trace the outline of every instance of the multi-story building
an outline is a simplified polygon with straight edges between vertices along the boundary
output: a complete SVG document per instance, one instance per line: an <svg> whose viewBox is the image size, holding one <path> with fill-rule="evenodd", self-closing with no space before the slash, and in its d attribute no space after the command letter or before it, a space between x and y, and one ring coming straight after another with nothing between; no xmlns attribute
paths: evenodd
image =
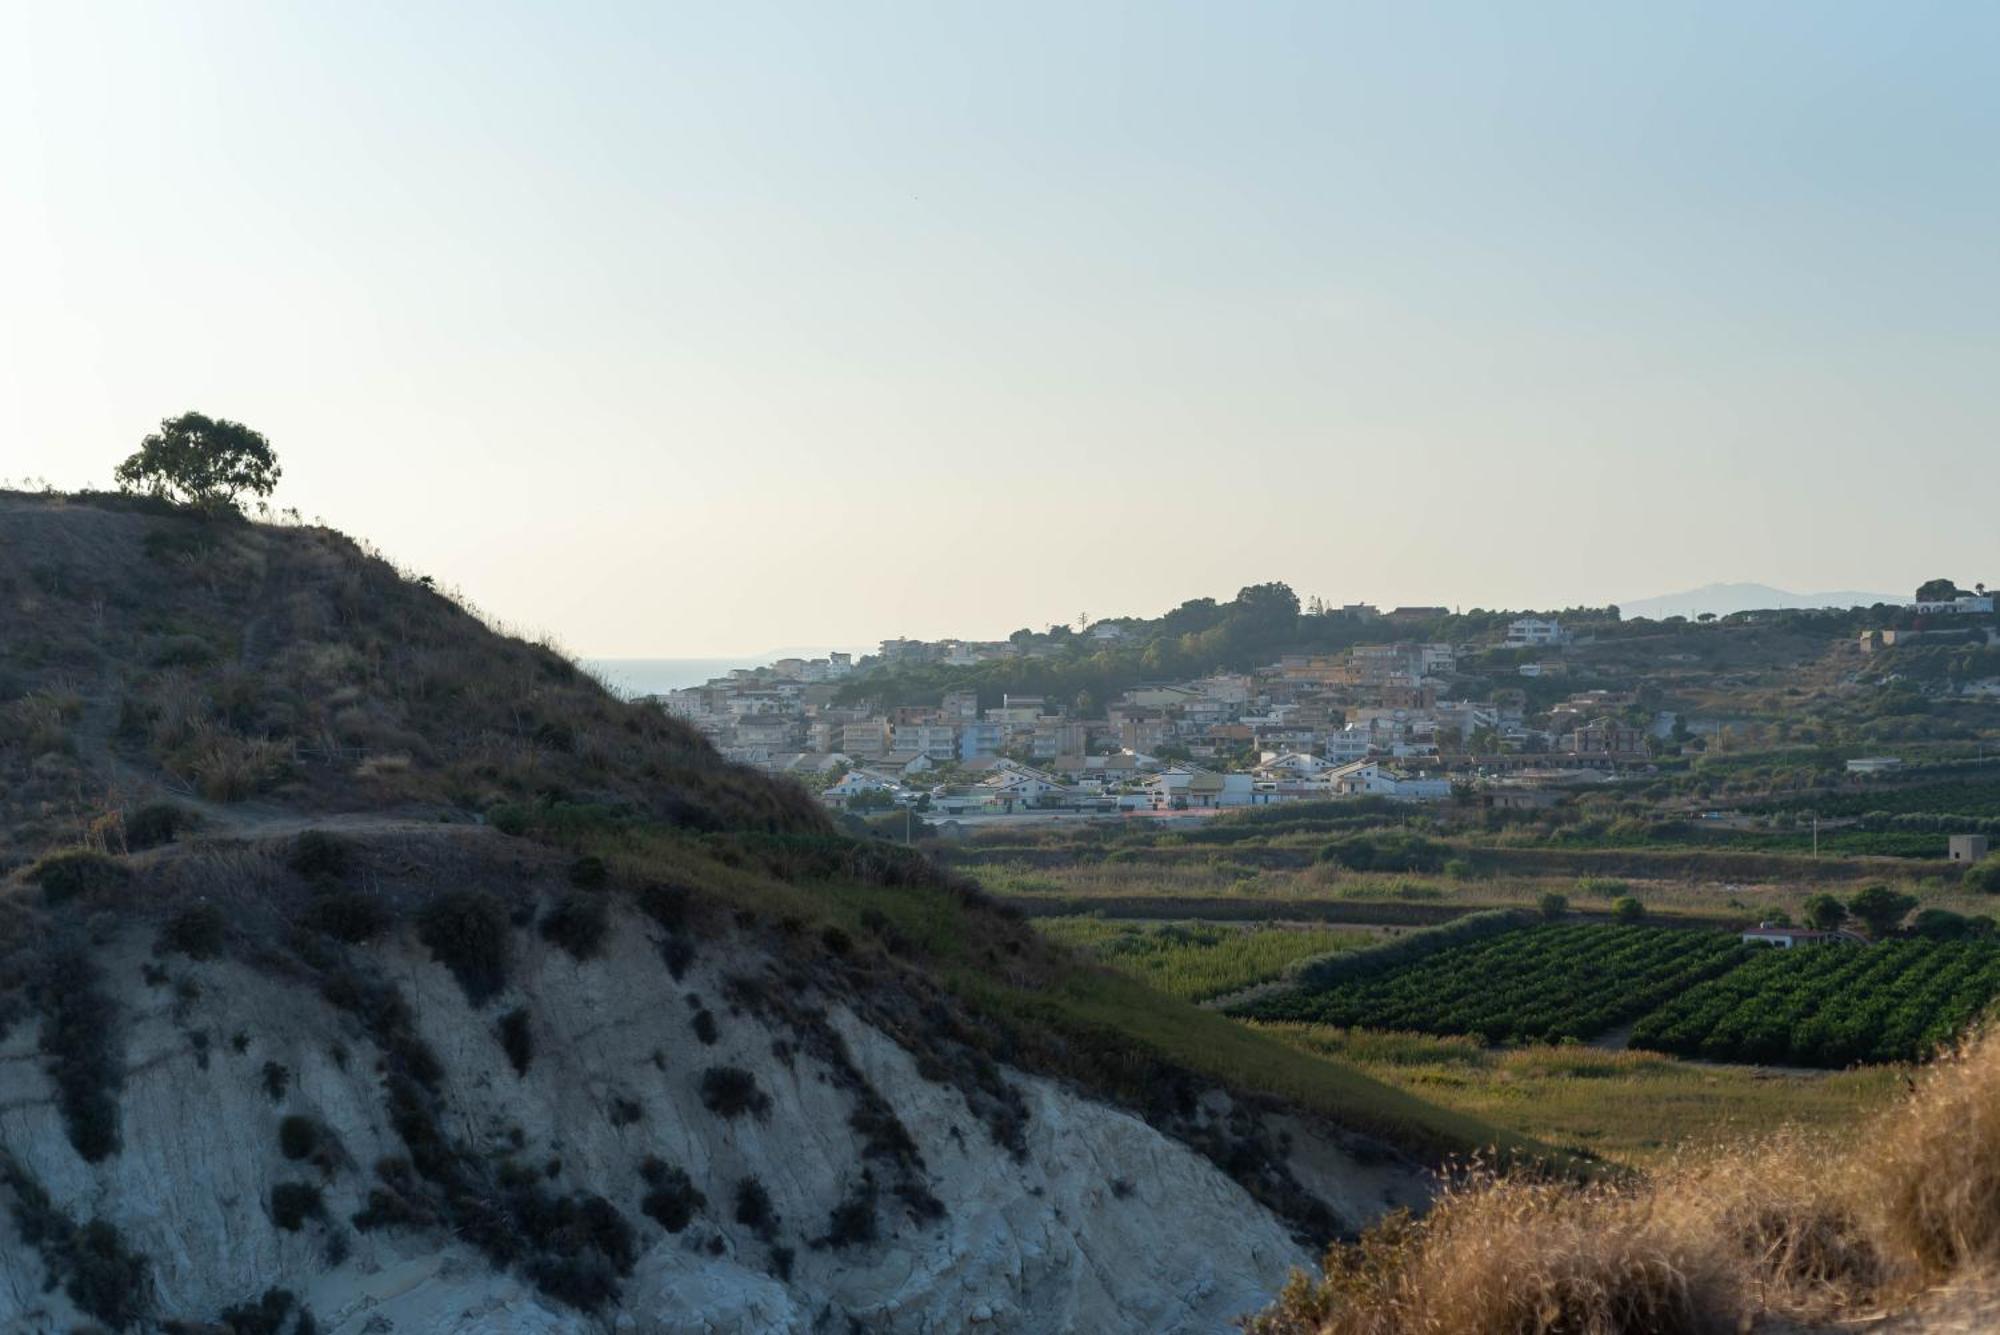
<svg viewBox="0 0 2000 1335"><path fill-rule="evenodd" d="M895 751L920 754L935 762L950 761L958 757L958 727L945 723L910 723L897 725L892 733Z"/></svg>
<svg viewBox="0 0 2000 1335"><path fill-rule="evenodd" d="M1562 629L1558 620L1529 617L1518 619L1510 623L1506 633L1505 644L1512 648L1554 646L1567 643L1569 637Z"/></svg>
<svg viewBox="0 0 2000 1335"><path fill-rule="evenodd" d="M839 750L856 759L873 758L886 754L890 750L891 732L887 722L878 718L848 723L842 726Z"/></svg>

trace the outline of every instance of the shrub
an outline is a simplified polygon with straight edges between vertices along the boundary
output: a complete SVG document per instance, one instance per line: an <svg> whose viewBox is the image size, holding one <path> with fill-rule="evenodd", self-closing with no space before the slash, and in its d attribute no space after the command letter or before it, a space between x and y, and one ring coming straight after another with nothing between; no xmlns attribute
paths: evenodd
<svg viewBox="0 0 2000 1335"><path fill-rule="evenodd" d="M531 1064L533 1056L533 1040L528 1009L524 1007L516 1007L501 1016L495 1027L499 1042L518 1076L525 1076Z"/></svg>
<svg viewBox="0 0 2000 1335"><path fill-rule="evenodd" d="M170 803L152 803L139 808L125 816L124 824L126 847L132 850L143 850L172 842L183 832L195 828L200 819L194 812Z"/></svg>
<svg viewBox="0 0 2000 1335"><path fill-rule="evenodd" d="M571 865L568 873L571 883L579 889L594 890L605 886L609 879L609 867L601 857L587 854L576 859Z"/></svg>
<svg viewBox="0 0 2000 1335"><path fill-rule="evenodd" d="M594 958L600 953L609 925L608 907L602 896L585 893L566 893L542 919L539 930L544 939L559 946L579 962Z"/></svg>
<svg viewBox="0 0 2000 1335"><path fill-rule="evenodd" d="M1866 924L1871 935L1879 939L1893 933L1904 917L1918 902L1913 896L1892 890L1885 885L1873 885L1863 889L1851 897L1847 906L1850 912Z"/></svg>
<svg viewBox="0 0 2000 1335"><path fill-rule="evenodd" d="M64 1288L77 1307L118 1331L138 1323L148 1305L148 1258L127 1249L118 1229L108 1221L96 1218L77 1232L68 1257L69 1275Z"/></svg>
<svg viewBox="0 0 2000 1335"><path fill-rule="evenodd" d="M713 1014L705 1008L696 1011L691 1020L691 1025L696 1036L702 1044L712 1046L718 1041L719 1035L717 1023Z"/></svg>
<svg viewBox="0 0 2000 1335"><path fill-rule="evenodd" d="M1635 923L1644 919L1645 908L1642 902L1632 896L1623 896L1614 901L1612 908L1613 919L1620 923Z"/></svg>
<svg viewBox="0 0 2000 1335"><path fill-rule="evenodd" d="M1552 921L1559 920L1568 914L1570 906L1567 897L1559 893L1550 892L1542 894L1538 901L1538 908L1543 918Z"/></svg>
<svg viewBox="0 0 2000 1335"><path fill-rule="evenodd" d="M161 933L160 944L164 949L182 954L193 960L206 960L214 958L222 952L225 938L225 918L220 908L212 902L204 900L185 907L168 920Z"/></svg>
<svg viewBox="0 0 2000 1335"><path fill-rule="evenodd" d="M374 893L329 884L314 895L302 918L306 926L349 944L359 944L373 939L388 930L392 920L391 912Z"/></svg>
<svg viewBox="0 0 2000 1335"><path fill-rule="evenodd" d="M1834 896L1823 892L1808 897L1803 906L1805 920L1810 927L1825 931L1837 930L1847 918L1847 908Z"/></svg>
<svg viewBox="0 0 2000 1335"><path fill-rule="evenodd" d="M262 1068L260 1079L263 1088L268 1097L274 1102L282 1101L291 1084L292 1074L289 1068L275 1061L267 1061Z"/></svg>
<svg viewBox="0 0 2000 1335"><path fill-rule="evenodd" d="M1629 889L1629 882L1618 879L1595 877L1582 877L1576 882L1576 890L1581 895L1589 895L1609 899L1613 899L1625 895Z"/></svg>
<svg viewBox="0 0 2000 1335"><path fill-rule="evenodd" d="M1919 911L1910 922L1910 931L1917 936L1933 939L1960 939L1991 934L1996 926L1991 918L1975 916L1970 917L1939 908L1928 908Z"/></svg>
<svg viewBox="0 0 2000 1335"><path fill-rule="evenodd" d="M830 1212L827 1232L824 1237L815 1241L814 1245L836 1249L874 1243L878 1235L876 1208L878 1190L871 1174L864 1174L862 1181Z"/></svg>
<svg viewBox="0 0 2000 1335"><path fill-rule="evenodd" d="M2000 894L2000 853L1991 853L1966 871L1962 883L1968 890L1992 894Z"/></svg>
<svg viewBox="0 0 2000 1335"><path fill-rule="evenodd" d="M351 862L351 846L344 838L323 830L305 830L295 837L288 861L290 867L301 876L311 879L339 879L347 873Z"/></svg>
<svg viewBox="0 0 2000 1335"><path fill-rule="evenodd" d="M748 1071L735 1067L719 1066L705 1069L700 1082L700 1093L704 1106L711 1112L730 1120L748 1114L761 1118L767 1115L772 1101L758 1086L754 1076Z"/></svg>
<svg viewBox="0 0 2000 1335"><path fill-rule="evenodd" d="M130 872L123 863L94 850L74 849L48 855L35 864L26 875L42 889L46 902L52 907L80 897L93 897L117 891L128 883Z"/></svg>
<svg viewBox="0 0 2000 1335"><path fill-rule="evenodd" d="M678 1234L688 1226L696 1212L706 1208L706 1196L695 1187L684 1170L650 1156L641 1165L641 1174L648 1188L642 1202L642 1210L671 1234Z"/></svg>
<svg viewBox="0 0 2000 1335"><path fill-rule="evenodd" d="M768 1244L774 1240L781 1221L765 1188L754 1178L746 1177L739 1180L735 1192L735 1220L753 1231L758 1238Z"/></svg>
<svg viewBox="0 0 2000 1335"><path fill-rule="evenodd" d="M272 1189L270 1206L272 1222L279 1228L292 1232L300 1231L308 1219L324 1219L324 1206L322 1192L318 1186L303 1182L276 1183Z"/></svg>
<svg viewBox="0 0 2000 1335"><path fill-rule="evenodd" d="M322 1133L319 1124L310 1117L295 1114L286 1116L280 1123L279 1132L280 1149L286 1160L299 1161L311 1158L322 1144Z"/></svg>
<svg viewBox="0 0 2000 1335"><path fill-rule="evenodd" d="M479 890L457 890L439 896L423 909L418 918L419 936L437 961L451 970L472 1004L482 1005L506 986L510 954L510 930L506 910L492 894Z"/></svg>
<svg viewBox="0 0 2000 1335"><path fill-rule="evenodd" d="M283 1335L288 1318L297 1317L291 1335L312 1335L318 1326L309 1310L298 1303L296 1296L288 1290L273 1287L267 1289L258 1301L228 1307L220 1314L219 1321L230 1335Z"/></svg>
<svg viewBox="0 0 2000 1335"><path fill-rule="evenodd" d="M43 1019L40 1046L57 1092L57 1102L73 1147L86 1162L100 1162L119 1149L119 1107L115 1094L123 1077L122 1057L114 1050L116 1008L99 989L96 969L80 949L60 952L49 961L37 985Z"/></svg>
<svg viewBox="0 0 2000 1335"><path fill-rule="evenodd" d="M660 945L662 958L672 978L677 982L682 980L695 959L695 950L691 940L683 935L669 935Z"/></svg>

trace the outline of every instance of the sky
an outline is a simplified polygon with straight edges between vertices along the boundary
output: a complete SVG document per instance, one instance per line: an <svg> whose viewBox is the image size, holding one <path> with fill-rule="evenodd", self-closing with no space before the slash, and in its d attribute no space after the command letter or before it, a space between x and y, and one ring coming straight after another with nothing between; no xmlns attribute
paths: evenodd
<svg viewBox="0 0 2000 1335"><path fill-rule="evenodd" d="M1797 590L1906 588L1933 574L2000 584L1994 476L2000 425L2000 7L1992 4L906 3L0 3L0 477L97 486L161 417L194 408L268 434L285 468L274 503L322 518L466 594L495 618L594 656L717 656L899 636L992 636L1074 618L1146 613L1275 578L1332 601L1558 608L1746 579Z"/></svg>

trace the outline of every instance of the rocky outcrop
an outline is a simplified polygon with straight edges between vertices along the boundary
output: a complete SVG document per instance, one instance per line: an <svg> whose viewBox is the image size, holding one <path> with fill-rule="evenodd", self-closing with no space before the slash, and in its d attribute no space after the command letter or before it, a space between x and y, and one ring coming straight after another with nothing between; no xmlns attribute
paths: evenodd
<svg viewBox="0 0 2000 1335"><path fill-rule="evenodd" d="M0 1329L64 1329L82 1320L66 1263L22 1201L38 1190L66 1228L102 1221L145 1267L138 1300L153 1317L202 1320L280 1289L297 1296L325 1332L798 1330L1210 1331L1259 1306L1309 1254L1285 1226L1207 1159L1131 1115L1026 1072L998 1071L1026 1112L1001 1134L958 1086L927 1077L917 1057L836 999L790 994L787 1007L756 1006L747 991L785 986L750 941L709 940L675 978L647 921L620 909L597 958L580 961L529 931L515 931L517 959L507 989L477 1006L406 928L355 956L405 1004L398 1017L437 1066L409 1078L410 1035L273 964L155 954L152 931L133 927L93 949L99 987L112 1001L118 1150L91 1164L74 1148L34 1015L0 1038L0 1147L16 1166L0 1212ZM1415 1189L1407 1170L1360 1166L1326 1143L1300 1147L1301 1173L1351 1220ZM779 1015L803 1010L820 1017L809 1034Z"/></svg>

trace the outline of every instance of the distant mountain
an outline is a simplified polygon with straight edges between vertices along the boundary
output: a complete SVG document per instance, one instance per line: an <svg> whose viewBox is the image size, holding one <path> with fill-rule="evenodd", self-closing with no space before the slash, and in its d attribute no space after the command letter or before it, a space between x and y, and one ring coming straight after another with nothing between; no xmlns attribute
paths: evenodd
<svg viewBox="0 0 2000 1335"><path fill-rule="evenodd" d="M1718 583L1687 591L1618 603L1624 617L1659 619L1675 615L1695 617L1707 612L1720 616L1742 611L1771 609L1864 607L1883 602L1896 603L1907 601L1907 595L1876 593L1847 590L1799 594L1756 583Z"/></svg>

